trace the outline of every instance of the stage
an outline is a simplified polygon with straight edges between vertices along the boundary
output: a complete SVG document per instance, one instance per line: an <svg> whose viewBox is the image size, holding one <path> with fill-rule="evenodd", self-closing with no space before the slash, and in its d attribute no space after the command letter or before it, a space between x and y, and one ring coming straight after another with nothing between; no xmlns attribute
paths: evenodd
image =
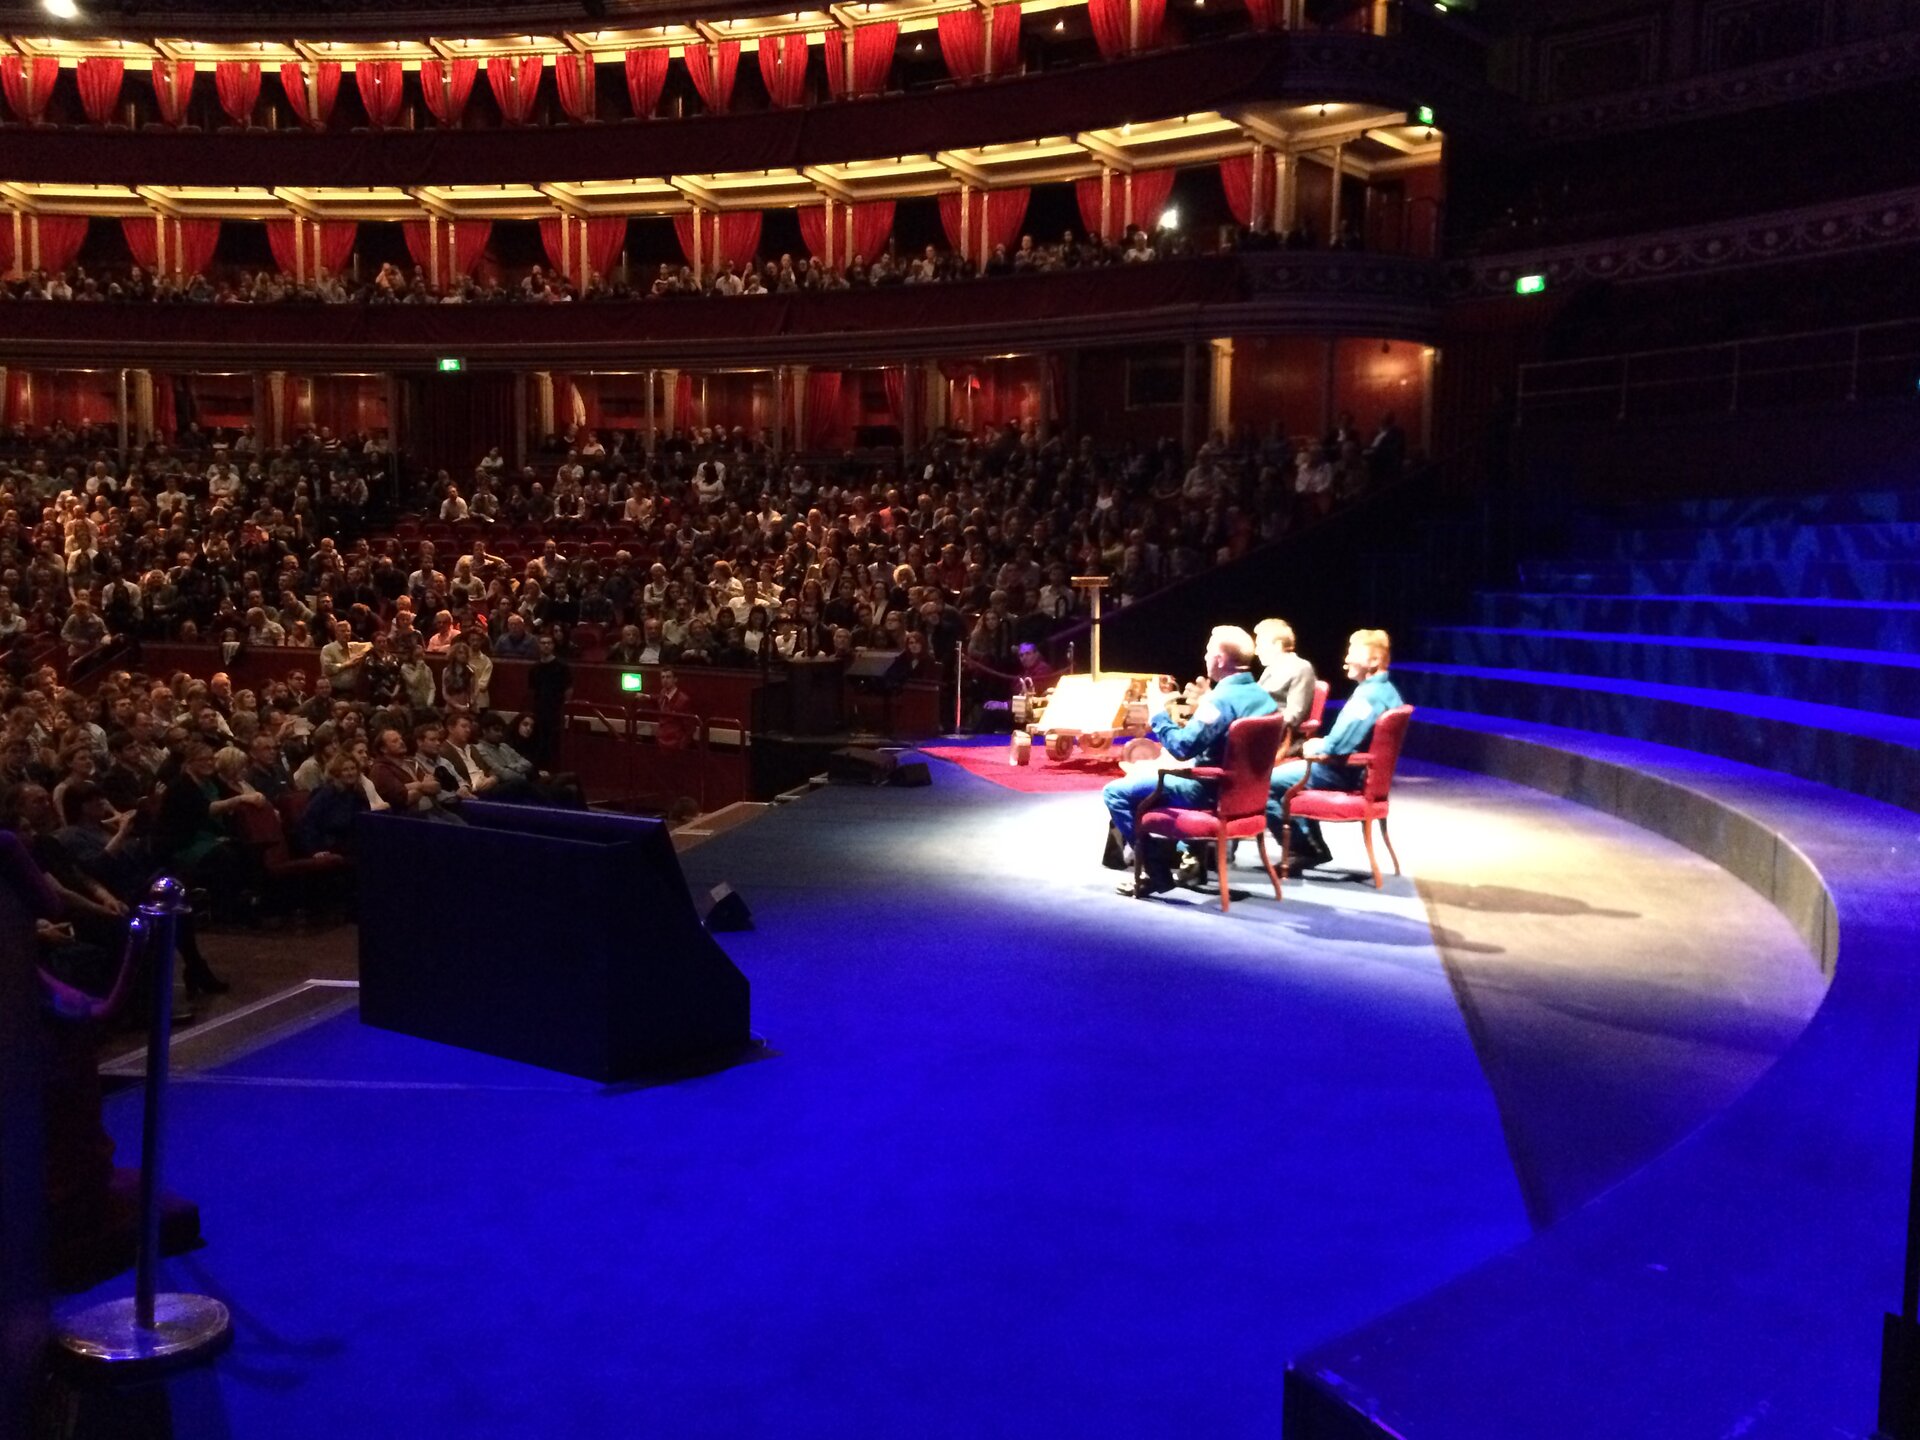
<svg viewBox="0 0 1920 1440"><path fill-rule="evenodd" d="M1019 793L939 762L931 789L822 789L697 847L683 861L698 885L727 880L752 904L758 929L721 938L752 983L762 1058L693 1081L612 1089L358 1026L350 990L306 991L234 1028L182 1047L168 1183L201 1202L209 1247L171 1267L174 1280L232 1305L239 1339L213 1379L177 1387L181 1434L299 1439L351 1435L577 1436L1276 1435L1290 1357L1463 1274L1629 1173L1738 1095L1798 1033L1822 994L1818 968L1774 909L1714 865L1620 821L1502 782L1409 763L1395 798L1394 835L1409 874L1377 891L1359 879L1358 836L1332 828L1336 864L1274 901L1247 848L1230 915L1207 892L1130 902L1099 863L1103 817L1092 792ZM138 1149L135 1096L109 1103L125 1154Z"/></svg>

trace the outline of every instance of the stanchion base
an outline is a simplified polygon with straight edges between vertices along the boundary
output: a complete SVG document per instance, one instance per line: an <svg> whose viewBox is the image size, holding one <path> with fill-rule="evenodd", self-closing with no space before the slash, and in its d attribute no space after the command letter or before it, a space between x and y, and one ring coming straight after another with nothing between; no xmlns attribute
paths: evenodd
<svg viewBox="0 0 1920 1440"><path fill-rule="evenodd" d="M75 1377L106 1384L142 1383L213 1359L232 1342L231 1318L226 1305L212 1298L193 1294L167 1293L156 1296L154 1329L148 1330L136 1324L136 1301L132 1296L100 1304L57 1321L55 1353L63 1368Z"/></svg>

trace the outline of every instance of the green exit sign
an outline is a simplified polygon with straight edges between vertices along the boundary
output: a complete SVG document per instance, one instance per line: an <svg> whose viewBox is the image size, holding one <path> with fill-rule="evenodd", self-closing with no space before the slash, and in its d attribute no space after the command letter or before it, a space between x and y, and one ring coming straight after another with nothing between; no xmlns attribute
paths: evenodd
<svg viewBox="0 0 1920 1440"><path fill-rule="evenodd" d="M623 693L639 693L643 691L644 685L644 672L638 671L622 671L619 676L620 688Z"/></svg>
<svg viewBox="0 0 1920 1440"><path fill-rule="evenodd" d="M464 359L457 357L440 357L437 362L438 371L444 373L456 373L464 371Z"/></svg>
<svg viewBox="0 0 1920 1440"><path fill-rule="evenodd" d="M1545 274L1525 274L1517 278L1514 285L1515 294L1524 296L1542 294L1548 286Z"/></svg>
<svg viewBox="0 0 1920 1440"><path fill-rule="evenodd" d="M1416 122L1421 125L1431 127L1435 122L1435 112L1431 106L1422 105L1415 108L1414 114Z"/></svg>

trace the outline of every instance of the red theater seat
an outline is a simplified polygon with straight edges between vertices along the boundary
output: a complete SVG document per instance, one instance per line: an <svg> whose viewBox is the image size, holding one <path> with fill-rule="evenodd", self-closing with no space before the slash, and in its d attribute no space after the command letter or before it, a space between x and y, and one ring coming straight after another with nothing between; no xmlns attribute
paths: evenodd
<svg viewBox="0 0 1920 1440"><path fill-rule="evenodd" d="M1366 767L1367 773L1362 789L1353 792L1326 789L1308 790L1303 781L1289 792L1284 803L1289 818L1311 819L1323 823L1359 822L1361 826L1376 889L1384 883L1373 849L1372 825L1377 819L1397 876L1402 872L1388 832L1389 793L1413 707L1404 705L1390 711L1376 723L1369 751L1344 757L1346 765ZM1283 833L1283 867L1290 853L1291 832L1291 826ZM1322 763L1333 763L1336 756Z"/></svg>
<svg viewBox="0 0 1920 1440"><path fill-rule="evenodd" d="M1301 726L1296 738L1302 740L1318 737L1321 733L1324 713L1330 693L1330 683L1323 680L1317 680L1314 687L1314 694L1309 717Z"/></svg>
<svg viewBox="0 0 1920 1440"><path fill-rule="evenodd" d="M1268 857L1266 815L1272 769L1286 737L1285 721L1279 714L1237 720L1230 726L1222 766L1162 770L1162 776L1181 775L1220 782L1214 810L1154 808L1161 793L1158 789L1143 802L1136 819L1136 835L1214 843L1221 909L1229 911L1228 841L1255 837L1277 900L1282 898L1281 882ZM1136 846L1135 877L1140 878L1139 850Z"/></svg>

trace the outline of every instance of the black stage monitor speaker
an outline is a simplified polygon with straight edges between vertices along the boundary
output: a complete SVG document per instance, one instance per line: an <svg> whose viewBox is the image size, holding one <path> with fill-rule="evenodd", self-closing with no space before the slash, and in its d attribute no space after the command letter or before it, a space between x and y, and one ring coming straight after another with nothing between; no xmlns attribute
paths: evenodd
<svg viewBox="0 0 1920 1440"><path fill-rule="evenodd" d="M704 922L708 931L714 933L748 931L754 928L753 916L744 899L724 882L713 887L708 894Z"/></svg>
<svg viewBox="0 0 1920 1440"><path fill-rule="evenodd" d="M931 771L925 760L902 761L897 752L860 747L850 747L832 753L828 758L827 775L830 783L841 784L891 785L906 788L924 787L931 784Z"/></svg>
<svg viewBox="0 0 1920 1440"><path fill-rule="evenodd" d="M863 649L856 652L846 667L845 678L850 682L885 685L902 683L912 665L905 651Z"/></svg>

